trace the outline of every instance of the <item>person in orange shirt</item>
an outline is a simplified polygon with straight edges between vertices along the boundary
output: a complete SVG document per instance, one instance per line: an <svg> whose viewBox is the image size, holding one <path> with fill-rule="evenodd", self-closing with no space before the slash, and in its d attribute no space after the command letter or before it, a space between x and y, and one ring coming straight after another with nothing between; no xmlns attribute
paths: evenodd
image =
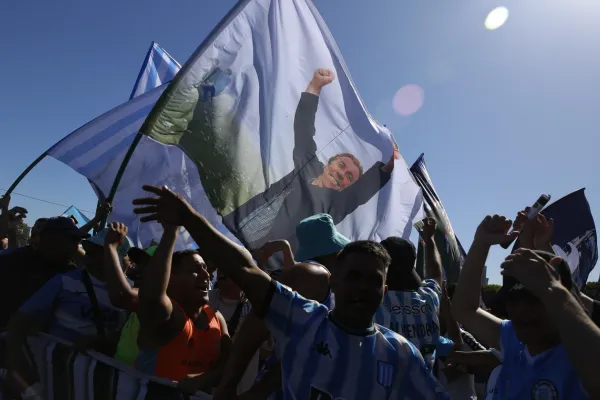
<svg viewBox="0 0 600 400"><path fill-rule="evenodd" d="M223 316L208 305L209 276L206 264L197 251L189 250L174 253L174 249L178 228L164 224L164 233L154 255L146 267L139 290L139 304L138 315L140 323L140 329L138 338L139 352L134 366L142 372L179 382L179 387L189 392L200 390L210 393L213 387L218 384L231 347L231 340Z"/></svg>

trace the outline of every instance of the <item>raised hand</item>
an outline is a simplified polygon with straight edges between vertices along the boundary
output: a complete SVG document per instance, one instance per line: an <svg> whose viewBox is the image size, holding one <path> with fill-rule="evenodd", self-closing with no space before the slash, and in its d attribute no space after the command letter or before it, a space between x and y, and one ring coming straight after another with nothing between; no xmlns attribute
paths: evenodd
<svg viewBox="0 0 600 400"><path fill-rule="evenodd" d="M556 268L562 261L561 257L556 257L549 263L531 250L527 249L518 249L514 254L509 255L501 266L502 270L501 274L512 277L519 281L525 288L535 295L541 298L553 287L557 287L561 285L560 280L560 276Z"/></svg>
<svg viewBox="0 0 600 400"><path fill-rule="evenodd" d="M194 213L192 208L182 196L175 193L170 190L165 186L159 187L148 185L143 185L144 190L157 196L158 197L147 197L134 200L133 204L137 206L143 206L134 208L134 213L144 215L141 219L142 222L157 221L163 224L178 226L184 225L186 219Z"/></svg>
<svg viewBox="0 0 600 400"><path fill-rule="evenodd" d="M519 231L513 231L509 233L512 224L511 220L499 215L495 215L493 216L487 216L478 227L476 232L474 241L480 244L489 246L509 242L519 235Z"/></svg>
<svg viewBox="0 0 600 400"><path fill-rule="evenodd" d="M113 246L117 247L124 243L128 232L128 228L125 224L118 222L113 222L108 225L108 232L105 238L105 246Z"/></svg>
<svg viewBox="0 0 600 400"><path fill-rule="evenodd" d="M0 217L0 234L4 234L17 228L18 225L22 223L28 212L25 208L16 206L9 210L3 211Z"/></svg>
<svg viewBox="0 0 600 400"><path fill-rule="evenodd" d="M100 203L97 207L95 217L97 219L103 219L109 216L112 212L112 205L108 202L103 202L105 203Z"/></svg>
<svg viewBox="0 0 600 400"><path fill-rule="evenodd" d="M552 246L552 238L554 231L554 219L548 219L542 214L538 214L535 220L534 229L534 245L536 249L542 249L548 246Z"/></svg>
<svg viewBox="0 0 600 400"><path fill-rule="evenodd" d="M425 219L423 228L419 233L422 239L425 241L432 239L434 237L436 230L436 220L433 218L429 217Z"/></svg>
<svg viewBox="0 0 600 400"><path fill-rule="evenodd" d="M335 74L330 70L323 68L318 68L315 72L311 81L310 85L315 88L320 89L325 86L331 83L335 78Z"/></svg>
<svg viewBox="0 0 600 400"><path fill-rule="evenodd" d="M393 143L393 153L389 160L381 169L385 172L391 173L392 172L394 168L395 160L401 159L401 155L400 155L398 147L396 143Z"/></svg>

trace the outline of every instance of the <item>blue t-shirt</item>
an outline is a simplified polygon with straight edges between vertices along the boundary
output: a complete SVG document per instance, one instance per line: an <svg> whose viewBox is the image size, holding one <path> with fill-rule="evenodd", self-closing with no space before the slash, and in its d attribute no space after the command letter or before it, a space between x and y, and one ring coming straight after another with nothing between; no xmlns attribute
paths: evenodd
<svg viewBox="0 0 600 400"><path fill-rule="evenodd" d="M528 352L525 345L519 341L511 321L506 320L501 323L501 347L504 358L502 368L497 379L495 388L490 391L495 400L539 399L550 400L571 400L590 399L585 393L575 370L569 359L563 346L559 345L541 354L532 357Z"/></svg>
<svg viewBox="0 0 600 400"><path fill-rule="evenodd" d="M284 399L360 400L369 399L449 399L439 384L428 371L417 349L401 336L383 327L376 325L361 334L348 333L332 321L327 307L317 302L306 299L281 284L274 282L274 292L265 317L265 323L276 340L281 356Z"/></svg>
<svg viewBox="0 0 600 400"><path fill-rule="evenodd" d="M22 313L34 316L43 323L44 329L47 333L69 341L73 341L82 336L96 336L97 332L92 305L85 286L82 280L82 270L77 269L67 273L56 275L22 305L19 309ZM103 318L104 328L107 335L117 333L126 320L127 314L124 310L118 309L111 304L105 283L98 280L90 275L94 288L99 307Z"/></svg>
<svg viewBox="0 0 600 400"><path fill-rule="evenodd" d="M384 296L383 302L374 316L374 322L398 333L408 340L419 349L429 369L433 366L435 349L439 347L440 334L439 313L441 289L437 282L431 279L425 279L416 291L388 291Z"/></svg>

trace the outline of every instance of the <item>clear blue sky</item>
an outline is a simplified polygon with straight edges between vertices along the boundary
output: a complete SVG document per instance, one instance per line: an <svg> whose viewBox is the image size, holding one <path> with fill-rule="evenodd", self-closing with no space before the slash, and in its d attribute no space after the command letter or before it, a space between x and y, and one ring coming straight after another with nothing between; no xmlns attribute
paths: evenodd
<svg viewBox="0 0 600 400"><path fill-rule="evenodd" d="M502 3L486 0L314 0L337 41L359 91L371 113L394 132L403 155L409 165L424 151L431 176L461 241L468 248L478 224L487 213L514 214L546 191L555 199L584 186L593 211L600 212L600 184L597 178L600 141L600 54L597 49L600 38L600 4L595 0L507 0ZM2 2L0 17L0 160L0 188L6 189L33 159L68 133L127 99L151 40L156 40L182 63L235 2L231 0L124 1L22 0ZM95 197L85 179L49 157L15 191L84 210L95 210ZM392 97L401 86L414 82L424 89L424 106L410 117L400 117L392 108ZM21 204L30 210L30 223L40 216L56 215L66 208L14 196L13 204ZM487 13L497 6L506 6L511 13L506 25L495 31L487 31L483 24ZM499 265L504 253L495 250L488 263L491 282L500 282ZM597 280L598 272L594 271L590 279Z"/></svg>

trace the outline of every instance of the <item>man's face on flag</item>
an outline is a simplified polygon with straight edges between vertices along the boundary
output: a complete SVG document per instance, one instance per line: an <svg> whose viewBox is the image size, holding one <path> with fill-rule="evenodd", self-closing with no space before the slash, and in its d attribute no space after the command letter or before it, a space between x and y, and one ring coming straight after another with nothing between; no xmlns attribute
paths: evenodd
<svg viewBox="0 0 600 400"><path fill-rule="evenodd" d="M363 172L357 159L351 155L341 154L343 155L338 155L329 160L329 163L325 167L321 177L322 187L341 191L342 190L356 182Z"/></svg>

